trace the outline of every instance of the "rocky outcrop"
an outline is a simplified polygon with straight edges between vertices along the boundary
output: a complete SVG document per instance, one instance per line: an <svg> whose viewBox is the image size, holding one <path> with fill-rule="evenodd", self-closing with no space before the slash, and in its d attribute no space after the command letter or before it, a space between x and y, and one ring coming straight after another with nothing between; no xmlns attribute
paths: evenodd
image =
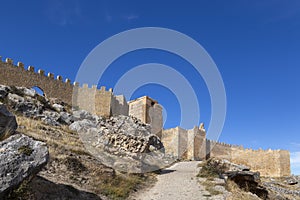
<svg viewBox="0 0 300 200"><path fill-rule="evenodd" d="M70 125L70 129L78 132L87 149L103 163L118 170L127 172L140 173L159 169L165 165L170 164L170 159L164 158L164 147L159 138L155 135L151 134L151 129L149 125L143 123L139 120L135 118L121 115L112 117L108 119L95 116L88 115L85 113L81 113L79 111L74 113L74 116L83 116L88 119L76 121Z"/></svg>
<svg viewBox="0 0 300 200"><path fill-rule="evenodd" d="M260 173L258 172L252 172L249 167L243 165L239 165L234 163L229 162L228 160L211 158L207 163L211 168L214 168L215 172L219 174L219 176L227 181L229 180L234 182L242 189L247 192L250 192L256 195L262 199L267 199L268 197L268 193L267 189L263 186L262 186L260 178Z"/></svg>
<svg viewBox="0 0 300 200"><path fill-rule="evenodd" d="M260 178L260 174L259 172L243 171L228 171L223 174L228 178L226 179L228 179L235 182L240 188L248 192L250 192L257 195L259 197L263 199L267 199L268 197L268 193L267 189L263 186L261 184Z"/></svg>
<svg viewBox="0 0 300 200"><path fill-rule="evenodd" d="M212 163L213 162L214 162L218 163L216 164L223 167L225 169L223 170L230 171L250 171L250 167L243 165L233 163L225 159L213 159Z"/></svg>
<svg viewBox="0 0 300 200"><path fill-rule="evenodd" d="M48 99L45 97L38 94L35 90L22 87L8 86L0 85L0 102L4 103L13 111L22 115L36 119L39 119L46 123L52 126L68 125L74 122L72 116L67 112L68 108L70 111L70 106L56 99Z"/></svg>
<svg viewBox="0 0 300 200"><path fill-rule="evenodd" d="M26 136L20 134L16 134L1 142L0 143L0 200L6 195L13 189L17 187L22 181L33 176L38 173L41 169L47 162L49 156L48 151L46 144L42 142L36 141Z"/></svg>
<svg viewBox="0 0 300 200"><path fill-rule="evenodd" d="M165 165L169 165L172 158L165 158L163 145L159 138L155 135L151 134L151 129L150 125L146 124L135 118L121 115L112 117L108 119L94 115L82 110L72 110L70 106L56 99L49 99L36 93L33 89L29 89L21 87L7 86L0 85L0 102L4 102L13 111L27 117L38 119L51 126L69 125L70 129L79 133L81 139L85 145L85 148L102 162L110 167L117 168L122 171L143 172L158 169Z"/></svg>
<svg viewBox="0 0 300 200"><path fill-rule="evenodd" d="M1 139L7 137L15 131L17 127L17 124L15 116L7 110L6 106L4 104L0 103L0 142L1 140ZM0 91L0 96L1 94L1 89Z"/></svg>

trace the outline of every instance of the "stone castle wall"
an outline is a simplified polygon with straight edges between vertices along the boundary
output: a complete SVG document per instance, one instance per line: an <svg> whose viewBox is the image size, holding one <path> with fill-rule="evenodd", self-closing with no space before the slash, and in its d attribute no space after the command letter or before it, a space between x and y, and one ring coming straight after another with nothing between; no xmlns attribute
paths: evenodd
<svg viewBox="0 0 300 200"><path fill-rule="evenodd" d="M192 129L188 130L183 129L179 127L174 128L165 130L163 130L161 140L163 143L166 149L166 153L174 156L179 159L192 160L201 160L205 159L206 153L205 148L206 150L206 147L205 132L199 129L200 128L196 126Z"/></svg>
<svg viewBox="0 0 300 200"><path fill-rule="evenodd" d="M216 142L214 141L206 140L207 150L207 158L211 157L225 159L237 164L242 164L250 167L254 171L259 171L262 176L280 177L285 176L290 176L290 156L289 151L283 150L259 150L245 149L241 146L230 145L223 143Z"/></svg>
<svg viewBox="0 0 300 200"><path fill-rule="evenodd" d="M34 67L31 66L30 65L26 71L22 62L18 62L16 67L13 63L13 60L7 58L4 63L0 58L0 84L9 85L20 86L30 88L37 86L37 87L41 88L46 95L51 98L58 98L67 103L70 104L72 103L72 98L73 86L68 78L63 83L63 79L61 76L57 76L55 80L53 73L48 73L46 77L44 70L39 69L36 73Z"/></svg>
<svg viewBox="0 0 300 200"><path fill-rule="evenodd" d="M211 157L222 158L227 159L238 164L243 164L249 166L253 170L260 171L262 176L271 176L278 177L290 175L290 155L288 151L282 150L257 150L245 149L240 146L234 146L223 143L215 142L206 139L205 131L195 127L189 131L178 127L166 130L162 130L163 125L162 112L162 107L154 100L146 96L139 98L128 103L123 95L117 96L114 95L111 89L107 90L102 86L100 90L95 86L89 87L85 83L81 88L78 83L71 84L70 78L64 81L61 75L54 78L54 74L50 73L46 76L44 70L35 71L34 67L30 66L26 70L23 63L19 62L15 66L12 59L6 59L4 63L0 58L0 84L17 86L31 88L36 86L43 90L46 97L51 98L57 98L73 106L77 106L81 109L86 110L94 114L107 117L114 115L131 115L136 117L145 123L151 124L152 128L152 132L160 137L165 146L167 154L171 154L179 159L196 160L200 160Z"/></svg>
<svg viewBox="0 0 300 200"><path fill-rule="evenodd" d="M250 167L252 171L259 171L263 177L264 176L281 177L290 175L290 156L288 151L284 150L254 150L250 149L232 148L231 151L231 157L229 160L235 163L239 164L243 164Z"/></svg>
<svg viewBox="0 0 300 200"><path fill-rule="evenodd" d="M161 105L158 104L158 102L147 96L143 96L143 97L138 98L129 102L129 115L135 117L139 119L144 123L150 124L151 126L151 132L161 138L162 134L163 121L162 116L162 109Z"/></svg>
<svg viewBox="0 0 300 200"><path fill-rule="evenodd" d="M226 144L206 139L206 135L205 130L196 126L192 129L186 130L179 127L163 130L161 140L166 148L166 153L173 156L178 159L185 160L204 160L212 157L222 159L226 159L234 163L249 166L254 171L259 171L262 176L281 177L290 175L290 156L289 151L283 150L258 150L246 149L241 146Z"/></svg>
<svg viewBox="0 0 300 200"><path fill-rule="evenodd" d="M197 127L196 125L194 128L187 131L188 138L187 151L187 159L190 160L204 160L206 157L206 135L205 130L199 129L198 125Z"/></svg>
<svg viewBox="0 0 300 200"><path fill-rule="evenodd" d="M19 62L15 66L12 59L7 58L4 63L0 58L0 84L17 86L30 88L37 87L41 89L44 93L47 98L57 98L63 101L68 104L98 115L108 117L112 115L117 115L119 114L128 115L128 105L123 95L117 96L113 95L112 88L107 91L104 86L99 90L95 84L90 89L86 83L81 87L76 83L71 84L71 79L66 79L64 83L62 76L57 76L55 80L54 74L48 73L46 77L45 71L40 69L36 72L33 66L29 66L27 70L24 67L24 63Z"/></svg>

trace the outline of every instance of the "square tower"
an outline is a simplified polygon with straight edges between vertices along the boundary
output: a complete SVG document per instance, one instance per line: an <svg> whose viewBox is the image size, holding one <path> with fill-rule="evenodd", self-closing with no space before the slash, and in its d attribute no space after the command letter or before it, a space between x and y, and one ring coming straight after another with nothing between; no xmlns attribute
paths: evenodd
<svg viewBox="0 0 300 200"><path fill-rule="evenodd" d="M135 117L139 119L144 123L150 124L151 126L151 132L161 138L163 124L162 111L162 106L158 104L159 103L155 100L147 96L143 96L143 97L138 98L129 102L129 116L131 116Z"/></svg>

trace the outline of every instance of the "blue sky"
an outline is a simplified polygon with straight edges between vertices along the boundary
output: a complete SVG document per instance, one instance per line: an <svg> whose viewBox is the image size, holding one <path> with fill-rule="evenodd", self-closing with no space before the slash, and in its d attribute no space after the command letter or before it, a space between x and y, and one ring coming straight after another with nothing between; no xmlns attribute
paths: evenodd
<svg viewBox="0 0 300 200"><path fill-rule="evenodd" d="M223 78L227 97L227 115L220 141L232 144L240 144L248 148L279 149L286 149L291 151L293 173L300 174L300 78L300 2L296 0L285 1L281 0L262 0L252 1L248 0L224 1L218 0L196 1L135 1L67 0L21 1L1 1L0 25L1 23L0 55L19 61L74 80L78 69L89 52L102 41L120 32L134 28L145 27L162 27L172 29L183 33L194 39L202 45L214 60ZM108 69L99 84L113 87L116 82L125 72L138 65L155 62L171 66L185 76L192 84L200 103L201 119L208 126L210 121L211 109L210 97L206 86L201 77L196 75L189 63L175 55L162 51L149 49L140 51L132 52L117 59ZM180 112L179 104L175 94L166 88L155 84L141 86L134 94L132 98L147 94L158 100L167 110L168 116L165 127L173 127L179 124Z"/></svg>

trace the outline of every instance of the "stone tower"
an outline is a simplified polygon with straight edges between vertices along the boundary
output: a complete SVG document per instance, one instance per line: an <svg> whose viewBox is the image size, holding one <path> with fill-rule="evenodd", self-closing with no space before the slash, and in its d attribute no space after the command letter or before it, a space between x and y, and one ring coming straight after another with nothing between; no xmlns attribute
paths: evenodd
<svg viewBox="0 0 300 200"><path fill-rule="evenodd" d="M161 138L163 123L162 110L162 106L155 100L147 96L143 96L143 97L138 98L129 102L129 115L135 117L139 119L144 123L150 124L151 126L151 132Z"/></svg>

